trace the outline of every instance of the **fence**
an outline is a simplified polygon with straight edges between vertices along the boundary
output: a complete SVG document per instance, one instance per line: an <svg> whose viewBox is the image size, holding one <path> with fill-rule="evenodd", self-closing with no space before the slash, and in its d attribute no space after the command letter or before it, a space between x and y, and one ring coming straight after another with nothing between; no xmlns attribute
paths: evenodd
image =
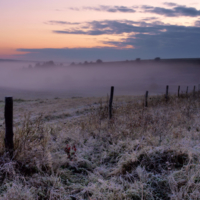
<svg viewBox="0 0 200 200"><path fill-rule="evenodd" d="M10 156L14 155L13 154L14 145L13 142L13 98L11 97L5 97L5 136L5 141L4 139L5 144L5 148L8 153L9 151ZM112 108L114 93L114 86L111 86L110 96L109 105L109 119L112 119ZM146 91L145 96L144 103L144 107L148 107L148 99L149 91ZM166 88L165 97L166 102L170 101L169 100L169 87L167 84ZM193 97L195 96L196 92L196 85L195 87L194 85L193 90L191 93ZM180 86L178 86L177 98L178 97L179 99L181 95L180 92ZM185 94L186 97L189 97L189 91L188 86L187 86ZM200 90L200 83L198 86L198 93Z"/></svg>
<svg viewBox="0 0 200 200"><path fill-rule="evenodd" d="M166 102L168 102L169 98L169 87L167 84L166 88L165 97ZM145 100L145 104L144 102L145 107L148 107L148 93L150 92L146 91ZM183 92L181 95L180 90L181 89L180 84L178 87L177 96L179 99L182 94L183 96ZM193 97L195 96L196 92L196 86L194 85L192 92L191 92ZM185 96L188 97L189 97L189 88L188 86L186 87ZM198 86L198 91L200 91L200 83Z"/></svg>

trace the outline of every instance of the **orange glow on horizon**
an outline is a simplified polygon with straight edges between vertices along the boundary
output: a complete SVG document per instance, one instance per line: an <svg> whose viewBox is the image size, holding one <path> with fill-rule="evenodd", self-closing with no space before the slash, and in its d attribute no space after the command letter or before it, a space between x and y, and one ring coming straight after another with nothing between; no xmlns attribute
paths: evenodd
<svg viewBox="0 0 200 200"><path fill-rule="evenodd" d="M27 54L25 52L21 52L14 49L4 49L0 48L0 56L1 58L4 57L2 58L7 57L5 58L10 57L12 57L14 55L22 55Z"/></svg>
<svg viewBox="0 0 200 200"><path fill-rule="evenodd" d="M68 48L85 48L106 47L115 47L114 45L108 44L103 43L105 42L112 41L116 41L120 42L121 40L122 39L127 37L124 35L119 36L117 35L101 35L97 36L83 35L60 34L54 34L50 31L43 34L39 33L41 34L36 35L32 33L22 34L15 34L15 38L11 35L5 33L0 33L0 37L5 39L7 34L7 39L3 40L3 41L0 45L0 56L6 56L23 55L28 53L28 51L26 52L21 52L16 49L43 49L50 48L54 49L59 48L57 49Z"/></svg>
<svg viewBox="0 0 200 200"><path fill-rule="evenodd" d="M142 7L144 5L155 7L159 7L169 9L173 8L163 4L165 1L160 1L154 0L150 2L147 0L139 1L141 0L130 1L132 0L122 1L107 0L95 1L90 0L68 1L63 0L53 1L39 1L37 0L33 1L17 0L19 1L7 0L1 2L0 11L1 15L0 22L1 29L0 34L0 57L13 57L19 55L25 55L29 52L22 52L16 49L43 49L50 48L54 49L71 48L90 48L101 47L130 48L134 48L131 43L127 45L122 43L130 36L134 38L134 33L129 33L129 27L127 33L121 34L122 30L118 35L98 35L76 34L58 34L53 31L64 31L68 30L73 32L90 30L94 27L94 31L99 30L104 30L107 28L90 22L106 21L129 20L131 26L131 21L151 23L158 22L168 25L190 26L194 26L195 21L199 20L199 15L196 17L183 16L175 17L169 17L145 11ZM110 6L124 6L128 8L133 8L136 12L132 13L126 12L108 12L89 9L84 9L83 7L99 8L99 5ZM198 10L200 9L200 3L193 3L188 0L173 0L173 3L186 6L187 8L192 7ZM118 42L121 44L117 47L114 42ZM134 6L138 6L138 10L132 7ZM50 23L51 21L58 22L54 24ZM113 28L111 27L107 27L108 30ZM142 33L146 35L151 33ZM164 28L162 32L166 31ZM75 8L74 10L69 8ZM114 30L113 32L119 32Z"/></svg>

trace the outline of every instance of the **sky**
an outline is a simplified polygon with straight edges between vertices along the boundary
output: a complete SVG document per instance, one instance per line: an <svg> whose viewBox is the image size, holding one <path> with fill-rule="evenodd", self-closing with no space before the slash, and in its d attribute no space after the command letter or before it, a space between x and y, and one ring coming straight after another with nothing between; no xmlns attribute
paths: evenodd
<svg viewBox="0 0 200 200"><path fill-rule="evenodd" d="M172 1L146 0L117 0L72 0L36 0L32 1L22 0L0 0L0 59L17 59L31 61L46 61L50 60L66 62L74 62L95 61L100 58L104 61L135 60L136 58L147 59L154 59L155 57L168 58L195 58L200 57L200 3L196 0L176 0Z"/></svg>

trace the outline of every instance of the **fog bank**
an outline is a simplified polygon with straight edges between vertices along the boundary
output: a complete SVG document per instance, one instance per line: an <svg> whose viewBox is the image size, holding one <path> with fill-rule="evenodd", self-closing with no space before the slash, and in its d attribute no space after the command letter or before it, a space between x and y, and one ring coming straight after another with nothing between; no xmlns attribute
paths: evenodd
<svg viewBox="0 0 200 200"><path fill-rule="evenodd" d="M131 62L123 62L95 64L87 64L68 66L62 65L39 67L34 67L35 63L28 63L14 62L10 63L6 62L0 62L0 99L2 99L6 96L14 96L14 98L23 98L28 99L45 98L87 96L106 96L110 91L110 86L115 86L115 95L139 95L144 94L147 89L150 94L161 94L165 92L166 85L169 85L169 91L172 93L176 92L179 84L181 87L181 91L185 91L187 86L189 86L189 90L192 90L194 85L200 84L199 78L200 70L200 65L193 63L166 62L158 61L133 61ZM27 67L31 64L33 67Z"/></svg>

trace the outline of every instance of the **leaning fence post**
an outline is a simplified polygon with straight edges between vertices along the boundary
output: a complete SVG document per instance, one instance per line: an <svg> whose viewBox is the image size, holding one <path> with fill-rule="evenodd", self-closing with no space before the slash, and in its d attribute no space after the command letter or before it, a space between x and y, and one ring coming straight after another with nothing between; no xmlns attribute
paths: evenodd
<svg viewBox="0 0 200 200"><path fill-rule="evenodd" d="M167 102L169 98L168 95L169 86L167 84L166 89L166 93L165 98Z"/></svg>
<svg viewBox="0 0 200 200"><path fill-rule="evenodd" d="M109 119L113 118L112 117L112 106L113 98L114 90L114 86L111 86L110 98L109 103Z"/></svg>
<svg viewBox="0 0 200 200"><path fill-rule="evenodd" d="M194 85L193 92L193 98L195 95L196 85L195 87Z"/></svg>
<svg viewBox="0 0 200 200"><path fill-rule="evenodd" d="M178 86L178 97L180 97L180 86Z"/></svg>
<svg viewBox="0 0 200 200"><path fill-rule="evenodd" d="M4 112L5 118L5 138L4 143L5 141L5 147L6 151L9 151L12 156L13 148L14 148L13 139L13 98L11 97L5 97L5 114Z"/></svg>
<svg viewBox="0 0 200 200"><path fill-rule="evenodd" d="M146 91L145 100L145 107L148 107L148 91Z"/></svg>

